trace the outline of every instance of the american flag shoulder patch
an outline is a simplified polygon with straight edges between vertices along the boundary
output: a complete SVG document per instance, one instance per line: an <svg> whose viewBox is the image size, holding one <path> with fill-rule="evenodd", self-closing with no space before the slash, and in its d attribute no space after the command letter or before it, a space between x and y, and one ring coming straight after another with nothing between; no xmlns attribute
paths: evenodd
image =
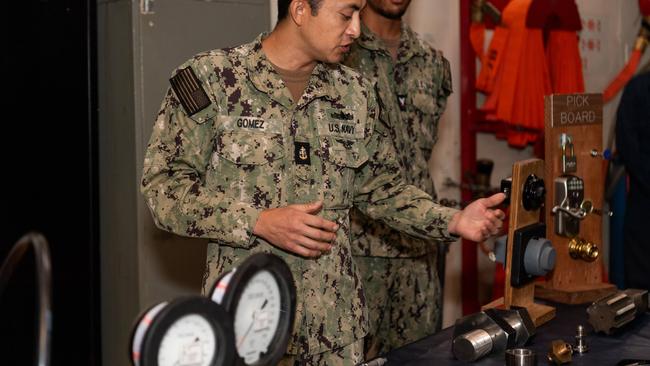
<svg viewBox="0 0 650 366"><path fill-rule="evenodd" d="M204 109L211 104L210 100L203 87L200 81L195 74L191 67L187 67L182 69L174 76L170 80L171 85L175 93L182 105L188 115L191 116Z"/></svg>

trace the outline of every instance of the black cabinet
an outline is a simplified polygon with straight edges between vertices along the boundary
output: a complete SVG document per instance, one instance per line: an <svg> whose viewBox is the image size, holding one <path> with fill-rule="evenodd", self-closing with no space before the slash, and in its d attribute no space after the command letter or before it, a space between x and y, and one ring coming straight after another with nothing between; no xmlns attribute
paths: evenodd
<svg viewBox="0 0 650 366"><path fill-rule="evenodd" d="M3 3L2 59L2 116L0 120L1 151L0 166L2 185L2 220L0 224L0 259L4 260L11 247L22 235L31 230L42 232L49 242L52 259L53 332L51 365L100 365L99 289L97 180L96 49L96 1L44 0L22 0ZM35 286L33 272L33 258L30 254L25 257L1 300L0 320L3 336L12 339L0 342L3 361L10 365L33 365L35 345L34 330Z"/></svg>

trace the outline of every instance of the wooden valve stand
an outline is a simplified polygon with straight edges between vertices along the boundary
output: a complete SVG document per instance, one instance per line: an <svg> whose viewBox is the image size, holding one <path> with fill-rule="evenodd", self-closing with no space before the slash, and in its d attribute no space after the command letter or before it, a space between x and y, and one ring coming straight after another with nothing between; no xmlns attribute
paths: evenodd
<svg viewBox="0 0 650 366"><path fill-rule="evenodd" d="M518 162L513 165L512 180L512 190L510 196L510 214L506 255L506 263L505 267L506 275L504 297L484 306L483 309L495 307L509 309L512 305L526 308L535 325L539 326L555 317L555 307L534 303L535 291L535 283L533 282L517 287L512 286L511 280L512 276L514 239L516 230L539 222L540 214L540 209L526 211L523 206L523 187L528 177L533 174L544 180L544 161L537 159L531 159ZM545 181L547 191L549 183Z"/></svg>
<svg viewBox="0 0 650 366"><path fill-rule="evenodd" d="M615 290L613 285L602 282L602 255L603 251L602 232L602 217L592 213L587 215L581 222L577 237L597 245L600 255L592 262L572 258L569 252L569 237L557 234L554 223L555 215L551 212L556 203L555 179L564 175L562 167L562 156L571 152L562 152L561 135L566 134L571 137L573 145L573 154L577 162L577 170L570 174L581 178L584 182L584 199L593 201L593 208L602 209L603 205L604 179L604 166L602 157L592 157L590 151L602 152L602 111L603 103L601 94L559 94L545 97L545 153L546 165L545 172L547 192L545 206L545 217L547 225L547 237L552 243L557 252L555 268L545 283L538 283L536 293L537 297L567 304L578 304L591 302Z"/></svg>

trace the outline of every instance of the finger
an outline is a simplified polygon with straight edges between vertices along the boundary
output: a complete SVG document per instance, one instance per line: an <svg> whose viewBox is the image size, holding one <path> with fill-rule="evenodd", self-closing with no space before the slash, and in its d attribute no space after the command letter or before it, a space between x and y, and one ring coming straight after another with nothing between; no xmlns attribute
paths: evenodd
<svg viewBox="0 0 650 366"><path fill-rule="evenodd" d="M339 226L336 222L324 219L320 217L312 215L310 215L305 218L304 223L310 227L323 229L327 231L334 232L338 230Z"/></svg>
<svg viewBox="0 0 650 366"><path fill-rule="evenodd" d="M496 215L493 210L489 209L487 209L484 214L485 218L491 222L498 220L496 216Z"/></svg>
<svg viewBox="0 0 650 366"><path fill-rule="evenodd" d="M321 252L316 250L312 250L298 244L287 244L286 249L294 253L304 257L313 258L321 256Z"/></svg>
<svg viewBox="0 0 650 366"><path fill-rule="evenodd" d="M490 220L490 225L495 228L500 229L504 222L494 215Z"/></svg>
<svg viewBox="0 0 650 366"><path fill-rule="evenodd" d="M502 210L498 209L494 210L493 211L500 220L505 220L506 216L504 212Z"/></svg>
<svg viewBox="0 0 650 366"><path fill-rule="evenodd" d="M311 250L315 250L321 252L330 251L332 247L332 245L328 243L314 240L307 237L302 237L304 238L300 239L299 244L304 247Z"/></svg>
<svg viewBox="0 0 650 366"><path fill-rule="evenodd" d="M336 234L331 232L313 228L309 226L305 225L303 229L303 235L314 240L322 242L333 242L336 238Z"/></svg>
<svg viewBox="0 0 650 366"><path fill-rule="evenodd" d="M484 212L483 217L483 224L489 226L490 230L492 226L496 225L499 221L495 214L492 210L489 209Z"/></svg>
<svg viewBox="0 0 650 366"><path fill-rule="evenodd" d="M490 220L485 222L487 231L491 234L496 230L499 230L500 226L500 222L498 219L494 218L494 221Z"/></svg>
<svg viewBox="0 0 650 366"><path fill-rule="evenodd" d="M483 241L488 239L489 238L491 230L489 227L485 226L481 228L481 236Z"/></svg>
<svg viewBox="0 0 650 366"><path fill-rule="evenodd" d="M299 211L311 214L315 214L319 212L322 208L323 203L321 202L323 201L315 201L317 202L313 202L304 204L300 204L292 205L295 209L299 210Z"/></svg>
<svg viewBox="0 0 650 366"><path fill-rule="evenodd" d="M496 210L489 210L487 216L490 222L493 226L501 226L502 224L502 219L500 219Z"/></svg>
<svg viewBox="0 0 650 366"><path fill-rule="evenodd" d="M504 193L498 193L484 199L487 207L493 207L502 203L506 197Z"/></svg>
<svg viewBox="0 0 650 366"><path fill-rule="evenodd" d="M493 236L498 235L501 230L501 227L499 226L495 226L497 227L494 227L490 234L492 235L490 236Z"/></svg>

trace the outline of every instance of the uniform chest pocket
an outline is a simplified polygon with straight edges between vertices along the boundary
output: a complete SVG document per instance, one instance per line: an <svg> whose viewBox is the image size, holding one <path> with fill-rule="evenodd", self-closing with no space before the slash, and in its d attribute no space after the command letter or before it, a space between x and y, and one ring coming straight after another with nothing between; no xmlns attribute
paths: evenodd
<svg viewBox="0 0 650 366"><path fill-rule="evenodd" d="M437 107L435 99L433 95L423 92L415 92L412 97L412 101L413 105L416 109L422 113L427 114L435 114Z"/></svg>
<svg viewBox="0 0 650 366"><path fill-rule="evenodd" d="M236 165L272 165L275 161L279 160L285 155L282 146L282 136L277 134L253 133L242 131L225 131L218 136L217 141L218 146L217 150L220 157Z"/></svg>
<svg viewBox="0 0 650 366"><path fill-rule="evenodd" d="M284 153L282 136L278 134L266 133L253 133L245 131L227 131L219 132L216 139L216 152L212 161L212 167L209 171L209 181L214 182L215 189L226 192L241 201L250 203L260 208L266 208L278 206L281 195L281 182L284 178Z"/></svg>
<svg viewBox="0 0 650 366"><path fill-rule="evenodd" d="M329 137L323 137L321 141L324 157L323 171L324 197L324 204L326 209L349 209L352 205L355 181L354 180L356 171L368 160L368 153L362 140L352 140Z"/></svg>
<svg viewBox="0 0 650 366"><path fill-rule="evenodd" d="M415 124L414 131L418 131L420 135L416 136L417 143L422 148L428 149L430 150L437 139L438 125L438 120L437 116L438 106L433 95L422 92L418 92L412 95L412 101L414 108L413 123Z"/></svg>

